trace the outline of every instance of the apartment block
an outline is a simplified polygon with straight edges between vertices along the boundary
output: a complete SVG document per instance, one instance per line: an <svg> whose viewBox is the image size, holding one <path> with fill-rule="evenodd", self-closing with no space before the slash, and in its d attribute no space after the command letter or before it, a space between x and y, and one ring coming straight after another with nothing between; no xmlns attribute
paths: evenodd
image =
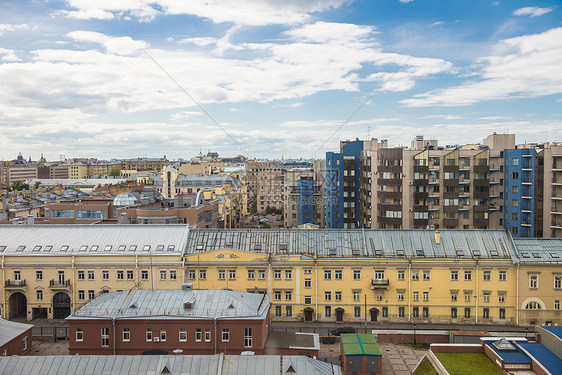
<svg viewBox="0 0 562 375"><path fill-rule="evenodd" d="M282 209L284 205L284 176L286 172L286 167L281 163L251 162L246 162L248 186L250 192L254 194L257 204L257 213L264 213L268 207Z"/></svg>
<svg viewBox="0 0 562 375"><path fill-rule="evenodd" d="M539 195L537 204L541 206L542 216L538 221L539 227L542 222L542 237L562 238L562 144L544 144L538 156L540 160L539 175L544 177L539 178L539 185L537 192Z"/></svg>
<svg viewBox="0 0 562 375"><path fill-rule="evenodd" d="M306 224L314 224L321 228L325 227L325 175L325 162L318 161L313 163L312 168L306 167L293 168L286 170L284 177L284 227L289 228Z"/></svg>

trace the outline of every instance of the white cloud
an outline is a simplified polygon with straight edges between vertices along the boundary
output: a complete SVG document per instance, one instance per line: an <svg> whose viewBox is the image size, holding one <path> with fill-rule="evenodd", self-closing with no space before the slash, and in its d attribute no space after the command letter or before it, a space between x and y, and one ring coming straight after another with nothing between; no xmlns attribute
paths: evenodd
<svg viewBox="0 0 562 375"><path fill-rule="evenodd" d="M182 111L172 114L170 117L171 120L179 120L195 116L202 116L202 114L201 112L193 111Z"/></svg>
<svg viewBox="0 0 562 375"><path fill-rule="evenodd" d="M8 49L0 48L0 59L4 61L10 62L21 61L16 55L14 50Z"/></svg>
<svg viewBox="0 0 562 375"><path fill-rule="evenodd" d="M129 37L110 37L100 33L88 31L74 31L67 34L68 37L79 42L88 42L102 45L108 53L120 55L131 55L139 52L148 47L147 42L134 40Z"/></svg>
<svg viewBox="0 0 562 375"><path fill-rule="evenodd" d="M442 25L445 23L442 21L438 21L433 23L432 22L431 26L437 26Z"/></svg>
<svg viewBox="0 0 562 375"><path fill-rule="evenodd" d="M209 19L215 23L230 22L249 25L284 24L301 23L310 20L310 13L318 12L338 7L348 0L312 0L308 1L294 0L279 1L275 0L216 0L212 1L204 0L121 0L117 1L109 0L65 0L69 7L74 10L59 12L67 17L85 19L103 19L132 17L143 22L149 22L159 15L180 15L187 14Z"/></svg>
<svg viewBox="0 0 562 375"><path fill-rule="evenodd" d="M412 98L401 101L402 104L415 107L434 106L447 106L470 105L481 101L506 99L526 97L537 97L562 93L562 39L562 28L555 28L542 33L522 36L501 41L495 48L495 54L481 58L477 62L482 68L474 73L469 82L458 86L435 90L416 95Z"/></svg>
<svg viewBox="0 0 562 375"><path fill-rule="evenodd" d="M415 0L398 0L402 3L407 3L412 2Z"/></svg>
<svg viewBox="0 0 562 375"><path fill-rule="evenodd" d="M30 25L26 24L0 24L0 34L1 36L4 32L8 32L22 30L28 30L31 28Z"/></svg>
<svg viewBox="0 0 562 375"><path fill-rule="evenodd" d="M552 12L553 9L551 8L528 7L527 7L526 7L515 10L512 15L519 16L526 16L535 17L539 16Z"/></svg>

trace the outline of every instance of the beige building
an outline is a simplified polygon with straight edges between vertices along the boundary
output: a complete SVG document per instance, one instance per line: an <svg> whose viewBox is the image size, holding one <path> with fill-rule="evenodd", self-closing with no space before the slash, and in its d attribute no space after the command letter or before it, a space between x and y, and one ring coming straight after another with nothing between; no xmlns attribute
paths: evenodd
<svg viewBox="0 0 562 375"><path fill-rule="evenodd" d="M536 187L543 201L542 206L543 209L542 214L542 232L544 237L557 238L562 238L562 144L547 144L542 145L543 149L539 154L539 159L543 165L539 167L539 175L545 176L541 186Z"/></svg>
<svg viewBox="0 0 562 375"><path fill-rule="evenodd" d="M268 207L279 209L283 209L284 177L286 170L285 166L281 163L274 163L253 161L246 163L246 170L249 189L254 195L257 202L257 213L264 213Z"/></svg>
<svg viewBox="0 0 562 375"><path fill-rule="evenodd" d="M113 168L121 169L121 163L101 162L77 162L68 165L68 178L73 179L84 179L94 177L104 176L108 176Z"/></svg>
<svg viewBox="0 0 562 375"><path fill-rule="evenodd" d="M290 228L305 224L313 224L321 228L325 228L325 187L326 173L324 161L316 161L311 168L299 167L290 168L285 171L283 187L284 191L283 205L284 223L285 228Z"/></svg>

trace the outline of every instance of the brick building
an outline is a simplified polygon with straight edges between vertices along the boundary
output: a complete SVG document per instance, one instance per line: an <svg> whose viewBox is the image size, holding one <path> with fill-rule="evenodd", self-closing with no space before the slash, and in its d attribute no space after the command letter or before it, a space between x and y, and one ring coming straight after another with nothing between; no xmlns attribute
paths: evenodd
<svg viewBox="0 0 562 375"><path fill-rule="evenodd" d="M88 303L67 318L70 331L69 354L172 354L175 349L182 349L185 353L196 354L239 354L245 351L251 351L257 354L263 354L269 323L270 297L266 295L246 293L227 290L193 290L186 284L182 290L127 290L119 292L103 294Z"/></svg>
<svg viewBox="0 0 562 375"><path fill-rule="evenodd" d="M32 348L32 325L8 321L0 319L0 356L9 356L18 355L18 356L26 354Z"/></svg>

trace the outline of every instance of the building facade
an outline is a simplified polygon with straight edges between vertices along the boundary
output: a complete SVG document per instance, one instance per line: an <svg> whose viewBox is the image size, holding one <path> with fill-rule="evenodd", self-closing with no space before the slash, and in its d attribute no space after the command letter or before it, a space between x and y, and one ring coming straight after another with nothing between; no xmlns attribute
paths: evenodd
<svg viewBox="0 0 562 375"><path fill-rule="evenodd" d="M248 185L249 191L254 194L257 203L256 208L258 213L264 213L268 207L279 209L283 209L284 201L284 178L286 171L285 166L281 163L257 162L246 162Z"/></svg>
<svg viewBox="0 0 562 375"><path fill-rule="evenodd" d="M316 161L311 168L293 168L286 170L284 178L284 227L289 228L305 224L314 224L321 228L325 228L325 182L326 178L325 169L325 163L320 161Z"/></svg>

